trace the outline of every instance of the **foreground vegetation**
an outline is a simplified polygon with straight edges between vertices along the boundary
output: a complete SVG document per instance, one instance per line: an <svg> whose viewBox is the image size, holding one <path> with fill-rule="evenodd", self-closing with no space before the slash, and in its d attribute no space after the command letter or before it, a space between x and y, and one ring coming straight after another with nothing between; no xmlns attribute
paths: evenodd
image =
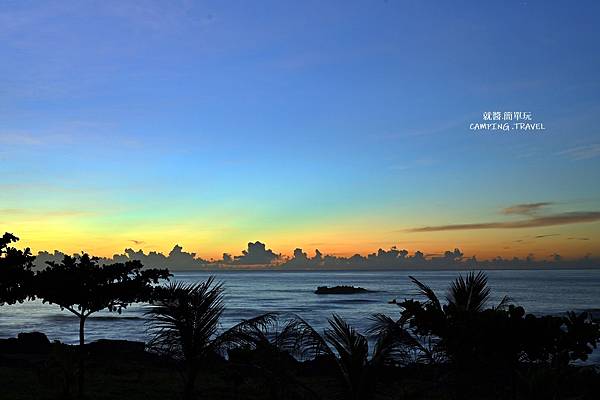
<svg viewBox="0 0 600 400"><path fill-rule="evenodd" d="M50 342L38 333L0 342L0 372L4 398L19 399L85 398L94 399L338 399L596 399L600 390L600 376L595 367L576 365L577 361L585 361L600 338L600 327L585 313L567 313L563 316L534 316L505 298L498 304L488 305L490 292L485 274L472 272L451 282L445 301L424 283L411 278L424 299L400 301L397 317L380 314L369 316L370 328L365 332L359 332L338 315L333 315L326 330L320 333L299 316L273 313L258 316L225 330L221 329L220 320L224 310L223 287L212 278L196 284L173 283L159 284L170 276L166 270L144 269L140 263L100 265L91 256L65 257L62 263L50 263L46 269L35 273L31 270L32 258L28 250L20 251L9 246L16 237L5 233L0 242L0 303L12 303L35 298L58 305L81 318L79 347ZM84 338L84 320L92 313L103 309L118 312L131 302L149 302L148 329L153 338L146 346L124 341L105 341L86 344Z"/></svg>

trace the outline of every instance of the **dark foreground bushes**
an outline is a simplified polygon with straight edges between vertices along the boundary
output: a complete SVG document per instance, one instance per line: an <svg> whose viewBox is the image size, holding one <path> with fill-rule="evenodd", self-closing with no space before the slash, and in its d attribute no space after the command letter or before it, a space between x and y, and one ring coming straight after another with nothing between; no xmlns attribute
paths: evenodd
<svg viewBox="0 0 600 400"><path fill-rule="evenodd" d="M345 399L334 360L327 357L301 362L288 358L286 370L281 371L261 367L264 357L259 351L249 349L232 351L231 362L222 359L203 366L197 379L193 396L198 399ZM108 351L106 343L102 352L92 352L88 355L86 370L86 399L169 400L181 399L183 385L173 360L168 360L153 353ZM1 399L77 399L78 347L51 343L50 351L39 354L0 354ZM385 399L513 399L509 382L489 383L494 370L468 376L469 387L458 392L455 378L446 365L414 364L406 367L384 366L378 372L374 397ZM517 370L516 399L596 399L600 385L600 375L592 368L570 366L560 370L537 364L522 365Z"/></svg>

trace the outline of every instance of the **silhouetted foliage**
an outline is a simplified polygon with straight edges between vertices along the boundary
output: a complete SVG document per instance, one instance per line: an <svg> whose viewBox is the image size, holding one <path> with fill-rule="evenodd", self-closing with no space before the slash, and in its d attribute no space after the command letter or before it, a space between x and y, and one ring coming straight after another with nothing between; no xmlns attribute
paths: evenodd
<svg viewBox="0 0 600 400"><path fill-rule="evenodd" d="M506 298L496 307L485 307L490 292L484 273L468 273L467 278L459 277L451 284L446 304L442 305L437 296L428 286L411 277L423 296L427 297L425 301L406 300L398 304L402 309L400 321L406 321L414 334L432 337L437 351L444 353L454 370L467 379L472 379L474 374L480 375L486 371L498 377L506 376L515 390L515 372L521 362L543 363L556 368L564 368L573 360L586 360L600 338L600 330L597 324L593 323L587 313L569 313L565 316L537 316L526 314L522 307L507 304Z"/></svg>
<svg viewBox="0 0 600 400"><path fill-rule="evenodd" d="M121 313L122 309L135 302L146 302L152 300L155 289L153 285L158 284L161 279L168 279L170 273L165 269L143 269L143 265L138 261L131 261L106 265L100 265L97 258L91 257L86 253L78 257L65 256L61 263L50 262L44 270L37 272L35 279L35 294L45 303L55 304L69 311L79 318L79 343L81 347L82 359L79 376L79 389L81 394L83 386L83 346L85 342L84 328L86 320L91 314L105 309L109 311Z"/></svg>
<svg viewBox="0 0 600 400"><path fill-rule="evenodd" d="M391 321L381 321L370 332L376 336L376 344L371 357L369 357L369 347L367 337L359 332L340 316L334 314L329 321L329 327L322 335L299 316L294 316L283 323L280 329L265 330L265 328L273 327L276 320L275 316L269 320L269 324L254 324L244 327L254 332L250 334L256 348L264 357L260 363L262 367L278 377L299 384L295 379L283 375L287 357L292 356L300 360L319 360L326 363L330 359L342 391L341 396L346 399L368 399L375 396L377 377L382 367L404 362L409 347L415 344L409 334L400 326ZM311 393L310 389L300 384L306 390Z"/></svg>
<svg viewBox="0 0 600 400"><path fill-rule="evenodd" d="M194 284L190 284L179 282L171 282L168 286L158 288L155 301L150 309L146 314L149 319L149 332L154 336L149 344L150 348L159 353L167 355L178 360L181 366L184 383L184 395L185 399L191 399L194 393L195 382L202 366L208 361L223 353L235 343L246 343L251 340L243 326L251 324L259 324L269 319L270 315L261 316L249 321L245 321L224 332L219 332L220 320L224 310L223 299L223 288L221 284L215 282L213 277L209 277L206 281Z"/></svg>
<svg viewBox="0 0 600 400"><path fill-rule="evenodd" d="M325 340L332 348L335 352L340 374L343 381L345 390L344 397L350 399L361 399L370 397L373 393L373 381L370 376L371 370L368 358L368 354L369 348L367 338L358 332L344 320L337 315L333 315L329 321L330 327L325 332Z"/></svg>
<svg viewBox="0 0 600 400"><path fill-rule="evenodd" d="M457 309L456 311L473 312L479 312L484 308L489 298L490 293L490 289L487 285L487 276L481 271L477 273L469 273L466 278L461 275L452 282L447 297L448 307L453 307Z"/></svg>
<svg viewBox="0 0 600 400"><path fill-rule="evenodd" d="M33 296L32 289L32 283L34 275L32 268L35 257L31 255L30 249L20 250L10 246L10 244L19 240L17 237L9 233L5 233L0 239L0 305L5 304L13 304L17 302L21 302Z"/></svg>
<svg viewBox="0 0 600 400"><path fill-rule="evenodd" d="M297 377L299 362L311 360L326 355L320 342L321 338L310 325L295 315L289 316L278 314L266 314L256 318L244 321L229 330L230 340L227 352L231 367L238 369L245 375L261 381L268 388L271 398L280 399L289 399L294 393L315 398L319 398L312 388Z"/></svg>

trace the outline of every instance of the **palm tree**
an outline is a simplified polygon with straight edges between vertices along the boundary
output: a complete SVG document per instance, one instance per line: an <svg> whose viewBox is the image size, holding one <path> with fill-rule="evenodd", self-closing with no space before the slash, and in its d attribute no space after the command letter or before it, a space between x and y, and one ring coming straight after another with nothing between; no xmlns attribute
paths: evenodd
<svg viewBox="0 0 600 400"><path fill-rule="evenodd" d="M350 325L339 316L334 314L329 320L330 328L326 329L324 339L331 347L330 354L335 354L339 373L343 383L345 398L358 400L367 398L372 392L371 388L373 385L372 366L369 362L368 355L369 350L367 338L358 332Z"/></svg>
<svg viewBox="0 0 600 400"><path fill-rule="evenodd" d="M372 324L368 331L368 333L376 338L375 350L374 354L383 360L383 364L391 361L397 365L408 365L420 363L431 364L438 363L443 360L443 355L436 351L436 347L430 336L421 336L407 328L407 321L402 318L396 320L384 314L378 313L371 316Z"/></svg>
<svg viewBox="0 0 600 400"><path fill-rule="evenodd" d="M303 394L315 398L321 398L312 388L297 378L295 372L298 361L305 361L312 360L326 353L320 335L307 323L296 315L276 314L266 314L253 320L244 321L228 331L229 362L231 366L241 368L246 371L251 369L257 371L259 376L264 379L271 391L271 398L290 398L289 391L295 392L299 389Z"/></svg>
<svg viewBox="0 0 600 400"><path fill-rule="evenodd" d="M286 356L292 356L297 360L313 360L321 356L330 360L334 366L342 391L343 399L368 399L374 396L378 370L383 366L401 364L406 362L410 347L416 344L411 335L401 326L387 317L379 315L373 317L374 323L368 334L373 334L376 340L372 355L369 358L369 347L367 337L359 332L340 316L334 314L328 321L330 326L321 334L302 318L297 315L273 315L268 319L264 319L259 323L242 324L230 330L233 336L238 338L236 345L249 346L258 352L260 359L254 361L254 367L259 367L263 373L276 381L278 385L292 384L300 387L314 397L320 396L290 374Z"/></svg>
<svg viewBox="0 0 600 400"><path fill-rule="evenodd" d="M465 279L461 274L451 284L447 296L448 305L465 312L479 312L483 310L490 296L490 289L488 286L487 277L481 270L477 274L470 272Z"/></svg>
<svg viewBox="0 0 600 400"><path fill-rule="evenodd" d="M483 332L494 318L494 313L506 307L509 301L509 297L504 297L497 306L485 309L491 294L486 275L481 271L477 273L469 272L465 278L461 274L451 283L446 296L446 304L442 304L436 294L430 287L411 276L410 278L417 287L420 293L427 299L423 302L412 300L406 300L398 304L402 309L401 320L406 321L416 334L431 337L437 337L436 350L442 352L460 369L475 365L476 357L482 357L492 344L488 343L490 336Z"/></svg>
<svg viewBox="0 0 600 400"><path fill-rule="evenodd" d="M322 336L305 321L296 315L293 321L291 329L300 333L298 341L290 341L294 346L313 356L324 355L334 360L337 367L337 373L343 392L343 398L357 400L371 399L375 394L377 374L382 366L404 363L408 347L413 345L410 335L399 324L391 324L385 327L383 323L379 325L375 324L368 332L375 335L376 341L371 357L369 357L369 346L367 337L359 332L339 315L334 314L328 321L329 325ZM375 320L382 317L374 316Z"/></svg>
<svg viewBox="0 0 600 400"><path fill-rule="evenodd" d="M149 330L153 337L149 344L150 349L174 358L180 362L184 384L184 398L191 399L194 393L194 384L202 366L216 354L223 354L228 350L241 347L254 350L261 359L253 360L251 367L256 368L274 378L273 382L297 385L314 397L319 396L290 373L288 355L298 360L308 360L323 356L332 360L337 367L337 374L344 392L344 399L367 399L373 397L376 378L380 366L403 363L409 347L415 344L402 326L390 320L385 322L382 316L378 317L380 324L368 332L375 334L376 343L370 358L368 340L338 315L333 315L329 321L329 327L322 336L308 323L297 315L287 318L271 313L244 321L225 331L220 331L219 321L224 310L222 285L210 277L206 281L194 284L175 282L159 289L157 299L147 313Z"/></svg>
<svg viewBox="0 0 600 400"><path fill-rule="evenodd" d="M483 310L490 296L490 289L488 286L487 276L481 270L477 273L470 271L465 279L461 274L452 282L446 296L447 303L446 307L452 309L452 311L478 312ZM423 295L427 300L427 305L433 309L440 312L444 312L444 308L435 292L430 287L411 276L409 276L412 282L416 285L419 290L419 294ZM508 300L505 297L500 304L502 305Z"/></svg>
<svg viewBox="0 0 600 400"><path fill-rule="evenodd" d="M223 294L224 290L221 283L216 283L213 277L209 277L206 281L197 283L171 282L168 286L157 288L157 299L146 314L148 318L149 331L153 337L148 347L159 353L167 355L180 362L182 375L184 383L184 399L193 399L195 382L202 366L210 359L220 354L232 344L249 341L251 338L243 335L244 331L243 326L258 326L267 322L272 316L267 314L242 323L224 332L220 332L220 319L224 311Z"/></svg>

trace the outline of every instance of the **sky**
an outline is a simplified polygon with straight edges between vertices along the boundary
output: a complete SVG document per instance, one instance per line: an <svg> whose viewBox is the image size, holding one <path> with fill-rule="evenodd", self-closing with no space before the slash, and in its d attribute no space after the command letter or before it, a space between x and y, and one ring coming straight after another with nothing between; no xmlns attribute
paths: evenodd
<svg viewBox="0 0 600 400"><path fill-rule="evenodd" d="M238 254L250 242L259 240L278 253L291 254L295 248L338 255L362 254L393 246L433 254L458 247L467 255L480 258L559 254L568 258L600 254L600 80L600 4L596 1L255 1L6 1L0 3L0 229L13 233L35 251L56 249L108 256L130 248L168 252L176 243L204 258L220 258L223 252ZM471 123L485 123L485 112L526 112L545 129L508 132L470 129Z"/></svg>

